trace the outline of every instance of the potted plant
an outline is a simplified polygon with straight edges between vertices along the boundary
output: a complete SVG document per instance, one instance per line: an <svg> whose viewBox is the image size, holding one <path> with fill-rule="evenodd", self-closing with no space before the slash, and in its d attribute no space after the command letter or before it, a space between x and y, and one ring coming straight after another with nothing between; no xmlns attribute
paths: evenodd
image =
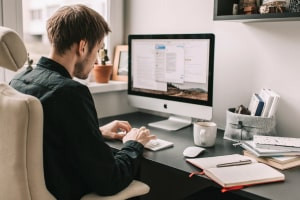
<svg viewBox="0 0 300 200"><path fill-rule="evenodd" d="M110 79L112 72L112 68L113 68L112 64L108 63L109 59L109 58L107 54L107 49L101 49L98 54L98 57L96 62L94 65L94 67L93 72L95 81L99 83L108 83Z"/></svg>

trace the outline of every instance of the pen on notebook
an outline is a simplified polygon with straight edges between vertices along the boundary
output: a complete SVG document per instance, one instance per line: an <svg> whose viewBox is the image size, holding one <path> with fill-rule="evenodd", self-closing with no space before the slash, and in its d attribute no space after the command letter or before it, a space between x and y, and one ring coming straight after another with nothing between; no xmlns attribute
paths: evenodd
<svg viewBox="0 0 300 200"><path fill-rule="evenodd" d="M253 162L249 159L245 159L247 160L242 160L234 162L223 163L221 164L217 164L216 167L223 167L234 166L241 165L250 164Z"/></svg>

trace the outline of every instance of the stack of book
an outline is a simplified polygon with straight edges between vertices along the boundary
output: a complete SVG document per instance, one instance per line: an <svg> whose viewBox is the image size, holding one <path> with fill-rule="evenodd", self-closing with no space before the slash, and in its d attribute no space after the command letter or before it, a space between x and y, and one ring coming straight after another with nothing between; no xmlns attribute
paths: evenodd
<svg viewBox="0 0 300 200"><path fill-rule="evenodd" d="M280 97L277 93L270 89L262 88L259 94L255 93L252 96L248 108L251 113L252 116L271 117L275 114L277 109Z"/></svg>
<svg viewBox="0 0 300 200"><path fill-rule="evenodd" d="M255 159L260 162L267 164L278 169L285 170L293 167L300 166L300 138L281 137L269 136L260 136L256 135L253 137L253 141L247 141L243 142L241 146L245 149L244 154Z"/></svg>

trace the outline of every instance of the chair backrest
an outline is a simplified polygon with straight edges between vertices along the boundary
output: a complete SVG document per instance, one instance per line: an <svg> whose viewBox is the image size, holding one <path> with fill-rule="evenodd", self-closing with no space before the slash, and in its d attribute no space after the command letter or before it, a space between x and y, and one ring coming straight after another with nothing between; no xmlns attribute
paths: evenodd
<svg viewBox="0 0 300 200"><path fill-rule="evenodd" d="M41 104L39 100L33 96L22 94L6 84L0 82L0 200L54 200L55 198L50 194L45 185L43 166L43 112ZM0 67L4 67L11 70L16 71L23 66L27 58L27 54L25 46L18 34L10 29L0 26ZM149 192L149 186L139 181L133 181L129 186L119 193L113 196L103 197L93 194L86 195L83 199L88 200L104 200L125 199L145 194Z"/></svg>
<svg viewBox="0 0 300 200"><path fill-rule="evenodd" d="M47 189L45 185L43 166L43 147L42 143L43 133L43 111L40 101L35 97L23 94L17 91L6 84L0 82L0 199L11 200L47 200L54 199ZM4 67L15 71L23 66L27 58L27 53L23 42L17 33L8 28L0 27L0 67Z"/></svg>
<svg viewBox="0 0 300 200"><path fill-rule="evenodd" d="M3 67L9 69L13 71L16 71L21 68L24 64L27 58L27 52L24 44L22 40L16 32L8 28L0 26L0 67Z"/></svg>

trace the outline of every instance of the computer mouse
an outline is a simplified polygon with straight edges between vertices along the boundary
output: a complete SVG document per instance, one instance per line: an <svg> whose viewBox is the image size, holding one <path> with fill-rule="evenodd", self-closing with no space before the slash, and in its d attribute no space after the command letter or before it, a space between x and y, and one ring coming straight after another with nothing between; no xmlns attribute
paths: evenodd
<svg viewBox="0 0 300 200"><path fill-rule="evenodd" d="M197 156L205 150L205 148L195 146L192 146L185 148L183 152L183 155L186 157L195 157Z"/></svg>

